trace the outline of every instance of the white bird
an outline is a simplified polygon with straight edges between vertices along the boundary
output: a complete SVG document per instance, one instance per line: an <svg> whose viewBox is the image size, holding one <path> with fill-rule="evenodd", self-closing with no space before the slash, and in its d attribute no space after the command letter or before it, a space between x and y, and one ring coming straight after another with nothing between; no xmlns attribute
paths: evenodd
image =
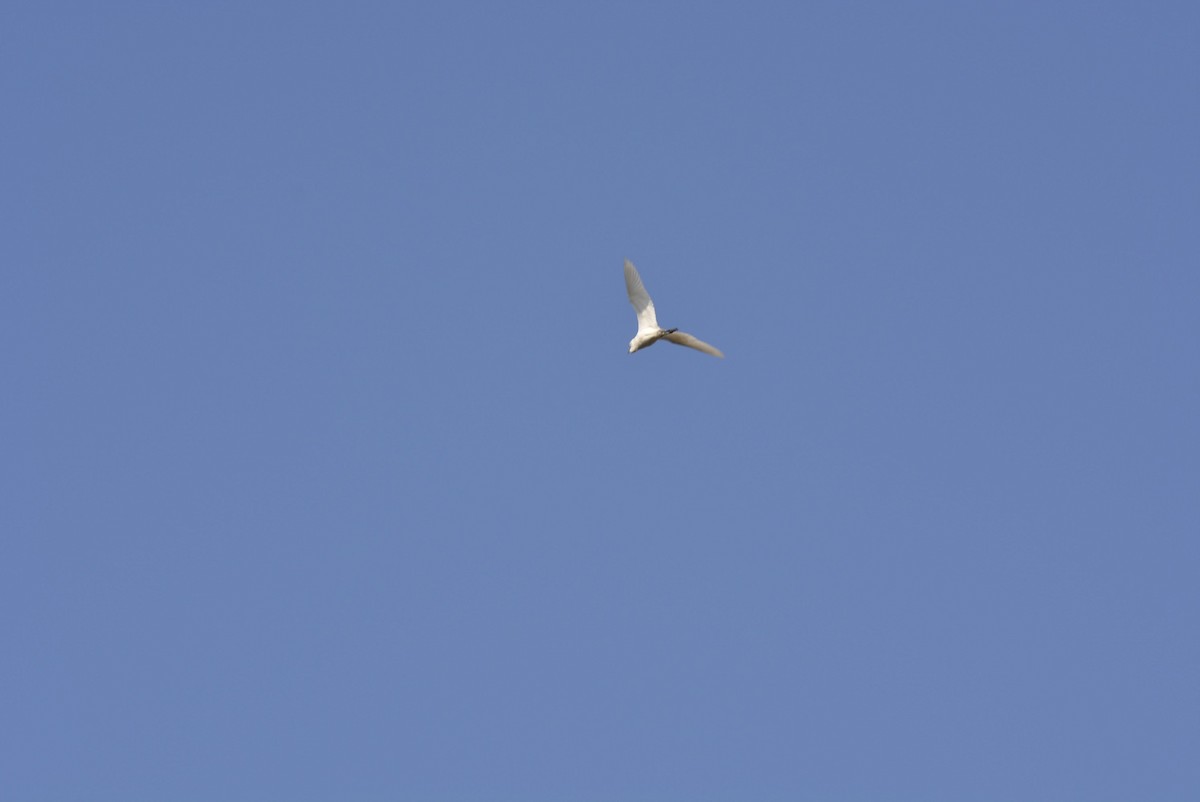
<svg viewBox="0 0 1200 802"><path fill-rule="evenodd" d="M633 353L643 348L648 347L661 339L692 348L714 356L723 358L723 353L714 347L690 335L673 328L664 330L657 323L654 305L634 265L626 258L624 265L625 282L629 299L635 310L638 323L638 331L629 344L629 353Z"/></svg>

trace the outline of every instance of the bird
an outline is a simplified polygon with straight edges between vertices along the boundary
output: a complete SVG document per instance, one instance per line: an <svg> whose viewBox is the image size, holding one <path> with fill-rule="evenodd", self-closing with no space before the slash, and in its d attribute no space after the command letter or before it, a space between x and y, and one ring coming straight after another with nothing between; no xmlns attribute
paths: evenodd
<svg viewBox="0 0 1200 802"><path fill-rule="evenodd" d="M626 259L624 263L624 273L627 292L637 317L638 329L636 334L629 344L629 353L632 354L641 349L648 347L661 339L680 345L689 347L720 358L725 357L721 351L689 334L680 331L676 328L662 329L657 322L654 304L646 290L639 274L632 262Z"/></svg>

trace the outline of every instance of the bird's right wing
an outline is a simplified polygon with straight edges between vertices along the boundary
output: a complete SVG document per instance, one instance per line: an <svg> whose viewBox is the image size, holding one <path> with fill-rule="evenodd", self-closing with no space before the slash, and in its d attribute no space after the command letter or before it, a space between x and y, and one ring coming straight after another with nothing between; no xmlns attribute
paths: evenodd
<svg viewBox="0 0 1200 802"><path fill-rule="evenodd" d="M689 334L679 331L675 331L664 336L663 338L673 343L689 347L717 357L723 358L724 354L716 348L700 340Z"/></svg>
<svg viewBox="0 0 1200 802"><path fill-rule="evenodd" d="M624 273L628 296L637 316L639 332L646 331L657 331L658 327L654 305L644 286L636 268L627 258L624 264Z"/></svg>

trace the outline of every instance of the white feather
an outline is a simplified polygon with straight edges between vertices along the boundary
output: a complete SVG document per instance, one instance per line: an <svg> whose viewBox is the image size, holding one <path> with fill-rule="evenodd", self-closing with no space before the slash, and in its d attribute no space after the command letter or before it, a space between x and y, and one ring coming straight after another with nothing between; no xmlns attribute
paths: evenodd
<svg viewBox="0 0 1200 802"><path fill-rule="evenodd" d="M717 357L723 358L724 354L718 349L713 346L702 341L687 333L677 331L663 336L664 339L673 343L689 347Z"/></svg>
<svg viewBox="0 0 1200 802"><path fill-rule="evenodd" d="M626 286L629 299L635 310L638 322L638 333L653 332L659 329L657 322L654 305L635 267L629 260L625 260L624 271Z"/></svg>
<svg viewBox="0 0 1200 802"><path fill-rule="evenodd" d="M654 305L635 267L629 260L625 260L624 271L627 293L637 316L638 328L636 335L631 341L629 350L630 354L651 345L661 339L698 350L704 353L723 358L721 351L689 334L675 330L664 330L658 325Z"/></svg>

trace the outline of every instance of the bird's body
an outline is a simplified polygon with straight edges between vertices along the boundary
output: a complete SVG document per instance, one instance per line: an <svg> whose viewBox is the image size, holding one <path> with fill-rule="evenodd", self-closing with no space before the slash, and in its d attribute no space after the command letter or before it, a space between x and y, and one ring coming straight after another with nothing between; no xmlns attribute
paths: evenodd
<svg viewBox="0 0 1200 802"><path fill-rule="evenodd" d="M625 260L624 273L628 296L635 310L638 322L638 331L629 344L629 354L650 346L661 339L698 350L717 357L724 357L723 353L714 347L690 335L675 329L663 329L658 325L654 305L644 286L636 269L629 260Z"/></svg>

